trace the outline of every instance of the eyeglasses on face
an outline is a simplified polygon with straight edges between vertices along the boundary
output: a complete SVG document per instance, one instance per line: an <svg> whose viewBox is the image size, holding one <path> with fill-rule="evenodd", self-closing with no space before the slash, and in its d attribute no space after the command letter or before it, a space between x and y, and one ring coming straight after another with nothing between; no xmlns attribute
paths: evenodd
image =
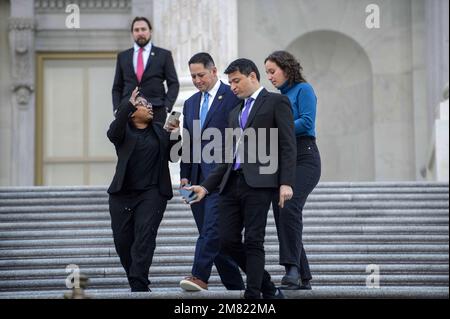
<svg viewBox="0 0 450 319"><path fill-rule="evenodd" d="M152 107L152 104L145 99L146 98L138 97L136 103L137 101L137 105L143 106L149 109L153 108Z"/></svg>

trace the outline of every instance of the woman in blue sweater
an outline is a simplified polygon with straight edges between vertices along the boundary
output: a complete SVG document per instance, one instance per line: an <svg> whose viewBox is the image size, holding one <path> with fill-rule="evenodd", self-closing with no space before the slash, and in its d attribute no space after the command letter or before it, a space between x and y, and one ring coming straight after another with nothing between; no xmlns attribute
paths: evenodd
<svg viewBox="0 0 450 319"><path fill-rule="evenodd" d="M315 129L316 110L317 98L311 85L307 83L302 74L302 68L293 55L285 51L275 51L265 59L266 74L270 82L285 95L289 98L294 116L297 145L296 182L294 188L294 197L286 203L284 208L278 207L278 194L272 202L279 241L280 264L285 267L286 273L281 282L283 289L311 289L310 281L312 278L307 257L303 245L302 236L303 224L302 211L308 196L318 184L321 173L321 161L315 138L316 134Z"/></svg>

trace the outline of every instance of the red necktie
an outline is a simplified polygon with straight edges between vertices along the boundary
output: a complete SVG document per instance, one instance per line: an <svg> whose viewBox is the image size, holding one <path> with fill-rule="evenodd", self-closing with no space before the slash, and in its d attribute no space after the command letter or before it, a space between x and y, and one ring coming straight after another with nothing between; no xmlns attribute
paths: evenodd
<svg viewBox="0 0 450 319"><path fill-rule="evenodd" d="M137 66L136 75L139 83L141 81L144 71L143 54L144 48L140 48L138 53Z"/></svg>

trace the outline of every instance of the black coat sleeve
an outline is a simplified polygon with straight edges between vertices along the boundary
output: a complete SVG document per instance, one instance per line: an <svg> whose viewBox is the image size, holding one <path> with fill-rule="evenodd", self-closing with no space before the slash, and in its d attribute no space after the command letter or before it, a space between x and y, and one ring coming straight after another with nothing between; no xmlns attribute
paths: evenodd
<svg viewBox="0 0 450 319"><path fill-rule="evenodd" d="M113 111L116 111L121 101L123 92L124 84L123 75L123 71L121 67L120 60L120 54L118 54L117 58L114 81L112 88L112 93Z"/></svg>
<svg viewBox="0 0 450 319"><path fill-rule="evenodd" d="M295 183L296 152L297 154L294 120L289 100L286 96L280 95L280 101L277 106L275 112L275 117L276 127L278 128L279 148L279 185L288 185L293 187Z"/></svg>
<svg viewBox="0 0 450 319"><path fill-rule="evenodd" d="M189 157L188 162L185 162L182 156L180 163L180 177L181 179L185 178L186 179L191 180L192 162L192 138L189 136L183 136L183 143L189 143ZM190 133L187 128L186 121L183 121L183 125L182 129L183 135L186 134L190 135ZM186 119L186 113L187 105L185 102L183 109L183 118Z"/></svg>
<svg viewBox="0 0 450 319"><path fill-rule="evenodd" d="M116 117L110 125L109 129L107 132L107 136L112 143L116 146L119 146L123 141L125 136L126 128L129 118L130 114L131 114L137 109L131 104L133 103L129 102L124 103L118 107Z"/></svg>
<svg viewBox="0 0 450 319"><path fill-rule="evenodd" d="M176 100L178 95L180 86L179 82L174 63L171 52L168 52L164 69L166 80L167 85L168 89L165 101L165 105L166 109L170 112L171 111Z"/></svg>

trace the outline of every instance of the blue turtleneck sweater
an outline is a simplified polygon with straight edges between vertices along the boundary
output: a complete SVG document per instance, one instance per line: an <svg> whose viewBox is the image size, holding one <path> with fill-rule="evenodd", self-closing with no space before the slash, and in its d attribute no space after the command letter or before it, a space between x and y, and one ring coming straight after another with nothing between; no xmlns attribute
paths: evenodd
<svg viewBox="0 0 450 319"><path fill-rule="evenodd" d="M315 126L316 112L317 98L313 89L309 83L296 83L290 86L287 80L282 86L278 88L282 94L287 96L290 100L294 118L296 136L310 136L315 137Z"/></svg>

